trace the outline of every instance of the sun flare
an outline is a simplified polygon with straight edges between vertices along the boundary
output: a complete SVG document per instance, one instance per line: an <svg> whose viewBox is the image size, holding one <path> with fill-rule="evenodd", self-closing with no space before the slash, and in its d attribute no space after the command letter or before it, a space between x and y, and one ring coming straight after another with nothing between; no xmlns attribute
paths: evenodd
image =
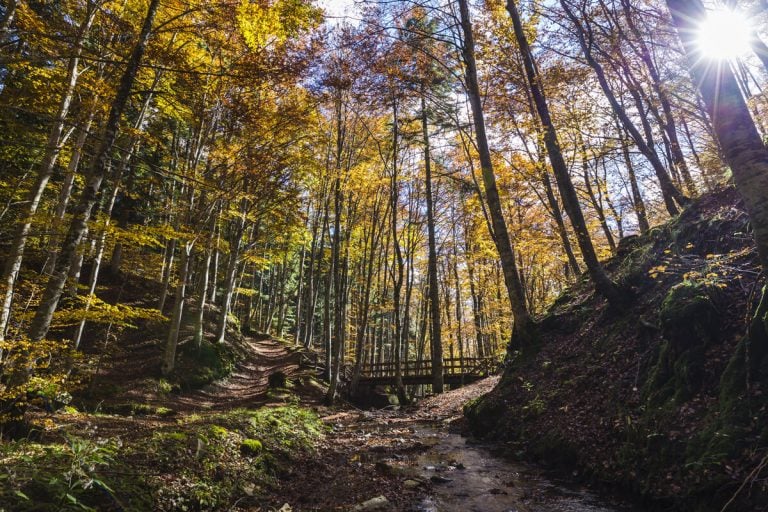
<svg viewBox="0 0 768 512"><path fill-rule="evenodd" d="M745 14L736 10L721 8L710 12L699 27L698 44L703 55L707 58L718 60L725 60L734 58L744 54L749 50L751 44L752 30L751 22Z"/></svg>

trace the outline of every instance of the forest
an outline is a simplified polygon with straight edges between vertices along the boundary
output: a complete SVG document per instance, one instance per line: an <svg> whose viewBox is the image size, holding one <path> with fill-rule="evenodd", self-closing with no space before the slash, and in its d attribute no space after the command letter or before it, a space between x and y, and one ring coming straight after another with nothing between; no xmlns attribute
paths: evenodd
<svg viewBox="0 0 768 512"><path fill-rule="evenodd" d="M767 511L768 497L768 2L755 0L1 0L0 16L0 510L316 510Z"/></svg>

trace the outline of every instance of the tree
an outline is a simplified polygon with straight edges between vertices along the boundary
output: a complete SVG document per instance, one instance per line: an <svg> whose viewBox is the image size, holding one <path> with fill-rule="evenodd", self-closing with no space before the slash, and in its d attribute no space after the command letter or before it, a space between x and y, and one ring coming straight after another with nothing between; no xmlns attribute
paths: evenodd
<svg viewBox="0 0 768 512"><path fill-rule="evenodd" d="M526 307L525 296L517 266L515 251L510 239L499 196L493 162L487 137L475 57L474 34L467 0L458 0L461 27L463 36L462 56L465 68L465 86L472 112L477 148L480 160L482 176L485 188L485 197L488 204L493 231L492 236L500 257L507 292L513 313L514 323L512 340L510 350L527 348L534 342L534 323Z"/></svg>
<svg viewBox="0 0 768 512"><path fill-rule="evenodd" d="M700 91L726 159L732 171L735 184L744 201L745 207L750 217L758 253L764 274L768 275L768 177L768 150L757 129L731 69L727 62L712 62L701 50L697 42L698 23L706 17L706 9L700 0L666 0L673 20L688 58L691 74ZM755 360L760 361L768 352L768 287L766 287L752 325L752 340L755 345Z"/></svg>
<svg viewBox="0 0 768 512"><path fill-rule="evenodd" d="M615 285L606 274L596 255L573 184L568 173L568 169L562 154L556 131L536 69L518 10L514 0L507 0L507 9L511 17L532 95L544 134L544 141L566 211L570 219L589 274L598 292L604 296L613 307L621 308L626 301Z"/></svg>
<svg viewBox="0 0 768 512"><path fill-rule="evenodd" d="M93 162L87 177L87 183L81 195L67 234L62 243L57 263L43 293L41 301L29 330L29 337L35 341L43 339L47 333L55 310L64 288L69 269L85 231L103 181L106 176L110 165L109 156L118 134L119 123L139 69L159 6L159 0L150 0L141 30L122 77L116 94L111 105L102 140L93 158Z"/></svg>

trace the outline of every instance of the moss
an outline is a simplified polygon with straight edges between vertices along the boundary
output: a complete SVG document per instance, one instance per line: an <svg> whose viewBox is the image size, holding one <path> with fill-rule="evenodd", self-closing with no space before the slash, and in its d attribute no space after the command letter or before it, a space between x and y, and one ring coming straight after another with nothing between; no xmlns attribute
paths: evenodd
<svg viewBox="0 0 768 512"><path fill-rule="evenodd" d="M207 426L207 432L211 438L216 439L225 439L229 436L230 432L225 428L216 424Z"/></svg>
<svg viewBox="0 0 768 512"><path fill-rule="evenodd" d="M181 442L186 442L189 437L187 433L183 432L177 432L160 432L155 434L155 438L159 440L167 440Z"/></svg>
<svg viewBox="0 0 768 512"><path fill-rule="evenodd" d="M661 407L668 399L679 405L692 397L702 384L706 348L717 339L719 328L718 313L712 297L716 295L717 289L709 283L696 281L685 280L669 290L660 306L659 317L665 340L660 344L655 364L650 370L643 389L643 395L651 407Z"/></svg>
<svg viewBox="0 0 768 512"><path fill-rule="evenodd" d="M621 289L628 289L634 286L638 286L648 280L647 273L656 255L654 249L653 237L648 239L644 237L635 242L634 247L621 262L615 273L614 280Z"/></svg>
<svg viewBox="0 0 768 512"><path fill-rule="evenodd" d="M256 439L249 439L251 438L242 440L240 447L240 451L245 455L253 456L258 454L262 451L263 447L262 442Z"/></svg>
<svg viewBox="0 0 768 512"><path fill-rule="evenodd" d="M237 357L235 351L227 344L214 344L204 340L198 348L190 344L184 345L180 355L180 361L174 376L183 389L197 389L230 375L234 367Z"/></svg>
<svg viewBox="0 0 768 512"><path fill-rule="evenodd" d="M497 421L504 416L505 410L503 403L497 399L496 394L492 393L468 402L464 405L463 411L472 431L481 436L491 436L497 427Z"/></svg>
<svg viewBox="0 0 768 512"><path fill-rule="evenodd" d="M670 289L662 302L659 314L661 325L665 338L671 341L676 351L681 351L696 345L707 345L716 339L719 331L719 315L713 299L718 293L717 288L707 282L701 281L685 280Z"/></svg>
<svg viewBox="0 0 768 512"><path fill-rule="evenodd" d="M167 417L175 415L177 412L172 409L162 406L156 406L145 403L140 403L130 402L127 403L108 405L102 407L103 412L110 414L114 414L126 416L151 416L153 415Z"/></svg>

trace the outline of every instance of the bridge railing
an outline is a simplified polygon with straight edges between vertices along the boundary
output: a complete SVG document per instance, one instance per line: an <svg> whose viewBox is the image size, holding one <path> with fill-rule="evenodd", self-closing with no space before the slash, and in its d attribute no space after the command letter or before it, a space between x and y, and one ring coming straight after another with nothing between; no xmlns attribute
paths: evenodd
<svg viewBox="0 0 768 512"><path fill-rule="evenodd" d="M493 358L463 357L465 358L447 358L443 360L443 371L444 375L485 375L491 373L497 365L497 361ZM401 363L401 370L404 377L426 376L431 375L432 369L432 360L425 360L423 361L405 361ZM394 362L389 361L365 365L362 369L361 374L365 377L394 377L396 366Z"/></svg>

